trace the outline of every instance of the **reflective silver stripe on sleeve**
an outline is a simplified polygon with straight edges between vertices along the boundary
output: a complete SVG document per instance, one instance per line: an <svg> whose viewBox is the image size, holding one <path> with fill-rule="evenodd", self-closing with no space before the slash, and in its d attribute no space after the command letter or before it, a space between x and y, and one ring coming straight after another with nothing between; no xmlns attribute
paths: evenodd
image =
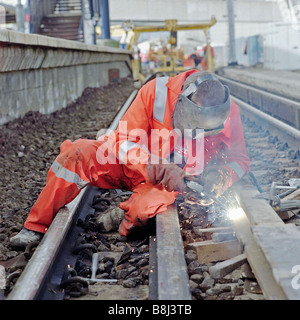
<svg viewBox="0 0 300 320"><path fill-rule="evenodd" d="M168 88L166 85L168 81L169 77L160 77L156 79L156 81L155 98L153 110L153 118L157 120L162 123L163 123L165 112Z"/></svg>
<svg viewBox="0 0 300 320"><path fill-rule="evenodd" d="M74 183L77 185L78 189L81 189L87 185L88 183L80 178L79 175L65 168L55 160L51 167L53 169L52 170L57 178L61 178L70 183Z"/></svg>
<svg viewBox="0 0 300 320"><path fill-rule="evenodd" d="M231 162L224 164L229 167L235 171L235 173L240 177L238 178L242 178L243 177L245 173L238 163L236 162Z"/></svg>
<svg viewBox="0 0 300 320"><path fill-rule="evenodd" d="M124 158L127 153L127 152L135 147L141 148L145 150L150 154L149 150L147 148L144 144L142 145L129 141L125 141L120 145L118 157L120 161L123 161Z"/></svg>

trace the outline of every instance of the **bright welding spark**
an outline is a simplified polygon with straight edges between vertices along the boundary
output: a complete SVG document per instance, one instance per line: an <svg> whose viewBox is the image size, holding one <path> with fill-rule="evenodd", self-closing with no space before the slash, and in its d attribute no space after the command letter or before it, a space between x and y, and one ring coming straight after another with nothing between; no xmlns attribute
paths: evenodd
<svg viewBox="0 0 300 320"><path fill-rule="evenodd" d="M240 207L235 207L237 208L232 208L228 210L227 214L229 219L235 221L236 221L242 218L244 214L244 212L242 208Z"/></svg>

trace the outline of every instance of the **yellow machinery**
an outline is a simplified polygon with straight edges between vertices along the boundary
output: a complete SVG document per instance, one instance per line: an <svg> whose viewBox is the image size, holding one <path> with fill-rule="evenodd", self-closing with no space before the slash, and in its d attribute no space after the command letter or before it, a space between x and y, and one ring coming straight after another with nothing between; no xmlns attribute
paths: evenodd
<svg viewBox="0 0 300 320"><path fill-rule="evenodd" d="M171 45L171 57L169 57L170 60L166 63L166 54L163 60L164 60L163 65L156 69L151 71L157 72L161 72L174 73L186 70L186 67L180 66L176 66L176 59L178 55L177 51L174 55L174 47L176 43L176 38L173 36L175 32L182 30L195 30L202 29L206 37L206 48L207 70L214 72L214 63L210 44L210 40L208 30L217 22L214 16L212 16L210 21L205 23L197 24L177 24L177 20L165 20L165 25L159 26L155 26L151 25L147 26L136 26L129 22L126 22L122 25L128 36L130 36L130 41L128 46L127 44L127 48L132 50L134 57L132 63L132 67L134 80L139 81L143 83L145 79L144 75L141 73L140 62L138 52L137 43L141 32L149 32L170 31L170 37L169 42Z"/></svg>

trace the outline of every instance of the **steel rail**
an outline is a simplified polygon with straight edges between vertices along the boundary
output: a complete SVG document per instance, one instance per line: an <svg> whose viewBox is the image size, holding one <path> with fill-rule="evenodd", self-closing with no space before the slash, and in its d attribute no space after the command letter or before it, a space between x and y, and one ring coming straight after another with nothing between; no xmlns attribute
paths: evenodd
<svg viewBox="0 0 300 320"><path fill-rule="evenodd" d="M298 265L297 259L300 253L300 230L294 225L284 223L266 200L257 198L260 194L245 177L234 185L232 189L240 206L240 213L238 218L232 220L234 228L238 238L243 245L246 257L266 299L271 300L300 300L300 292L293 287L295 276L293 268ZM300 103L285 98L224 77L218 76L222 83L230 87L232 99L238 106L242 115L259 125L273 135L277 135L281 141L287 142L289 146L297 152L300 148ZM295 126L290 126L287 122Z"/></svg>
<svg viewBox="0 0 300 320"><path fill-rule="evenodd" d="M232 98L240 108L243 115L247 118L247 117L251 119L264 128L264 129L269 131L273 135L277 135L282 137L284 141L288 143L288 145L296 151L300 150L300 131L273 117L263 112L248 104L236 97L232 96Z"/></svg>
<svg viewBox="0 0 300 320"><path fill-rule="evenodd" d="M299 265L300 245L300 231L295 225L284 223L266 200L257 198L259 193L248 180L244 178L233 186L237 200L242 210L236 219L232 219L233 225L238 238L244 246L245 255L260 286L266 299L271 300L300 300L300 292L295 285L295 276L294 267Z"/></svg>
<svg viewBox="0 0 300 320"><path fill-rule="evenodd" d="M293 268L299 264L297 260L300 253L300 231L296 226L284 223L265 199L258 199L259 193L245 177L233 186L241 211L240 217L232 221L238 238L244 246L244 250L248 261L266 299L273 300L300 300L300 292L293 287L293 283L295 276ZM240 98L235 97L235 89L231 95L234 102L238 105L242 115L260 125L272 135L277 135L281 141L287 142L291 148L297 151L300 150L300 131L284 122L264 112L264 105L259 106L261 110L247 103ZM247 96L242 98L247 100L250 90L258 96L262 91L255 88L226 79L222 77L222 82L226 84L228 80L231 86L236 86L243 87L247 92ZM278 96L263 92L264 95L271 95L275 102L275 98L288 103L292 101ZM298 106L294 105L297 116ZM263 103L264 99L257 97Z"/></svg>
<svg viewBox="0 0 300 320"><path fill-rule="evenodd" d="M217 76L222 83L229 86L232 95L255 107L280 119L295 127L296 129L300 129L300 103L273 93L268 92L243 83L243 84L231 79L217 75Z"/></svg>
<svg viewBox="0 0 300 320"><path fill-rule="evenodd" d="M243 179L232 186L235 193L237 201L240 206L239 210L240 210L238 217L232 219L232 224L238 239L243 245L245 254L253 272L261 288L265 298L269 300L285 300L286 297L282 289L275 279L272 273L272 267L268 262L263 251L255 239L252 232L253 226L270 224L275 225L285 225L279 217L264 199L256 199L255 197L258 193L258 192L245 177Z"/></svg>
<svg viewBox="0 0 300 320"><path fill-rule="evenodd" d="M157 287L158 289L157 300L191 300L191 294L189 286L189 279L187 269L187 267L184 256L183 244L180 230L177 209L176 205L170 205L166 211L157 215L156 218L156 232L157 244L156 248L157 262Z"/></svg>

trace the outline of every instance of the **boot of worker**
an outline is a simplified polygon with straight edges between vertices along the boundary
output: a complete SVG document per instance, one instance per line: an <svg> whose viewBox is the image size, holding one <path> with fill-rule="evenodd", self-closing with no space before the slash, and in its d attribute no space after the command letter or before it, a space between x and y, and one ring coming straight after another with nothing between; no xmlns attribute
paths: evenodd
<svg viewBox="0 0 300 320"><path fill-rule="evenodd" d="M17 249L25 249L28 244L32 242L41 240L41 239L43 236L43 234L35 231L29 230L24 227L23 227L21 231L16 235L14 237L10 238L10 246Z"/></svg>
<svg viewBox="0 0 300 320"><path fill-rule="evenodd" d="M124 211L118 207L114 208L110 208L105 211L98 216L96 220L96 225L97 223L100 232L106 232L117 231L119 227L119 226L123 219L125 215L124 216Z"/></svg>

